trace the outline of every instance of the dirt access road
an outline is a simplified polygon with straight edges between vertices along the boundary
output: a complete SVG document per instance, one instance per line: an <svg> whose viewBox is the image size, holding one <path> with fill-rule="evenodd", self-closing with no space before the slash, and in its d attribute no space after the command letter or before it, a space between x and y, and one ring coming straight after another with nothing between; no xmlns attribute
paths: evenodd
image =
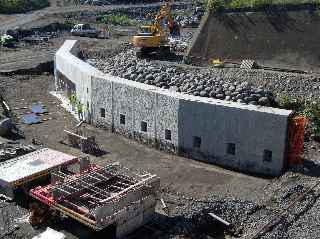
<svg viewBox="0 0 320 239"><path fill-rule="evenodd" d="M92 6L93 5L77 5L60 7L56 5L57 1L53 0L51 6L43 9L22 14L6 15L0 14L1 25L0 26L0 33L13 28L21 26L26 25L31 22L35 21L41 18L55 14L64 13L84 11L102 11L113 10L121 8L143 7L160 6L164 3L137 4L133 5L124 4L118 5ZM175 5L183 4L183 2L175 3Z"/></svg>

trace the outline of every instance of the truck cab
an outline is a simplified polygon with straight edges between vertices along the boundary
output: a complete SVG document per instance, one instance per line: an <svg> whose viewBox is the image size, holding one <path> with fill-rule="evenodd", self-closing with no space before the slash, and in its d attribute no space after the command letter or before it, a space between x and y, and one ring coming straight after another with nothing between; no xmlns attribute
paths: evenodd
<svg viewBox="0 0 320 239"><path fill-rule="evenodd" d="M100 35L101 31L93 28L88 24L78 24L74 26L71 31L71 34L75 36L88 37L98 37Z"/></svg>

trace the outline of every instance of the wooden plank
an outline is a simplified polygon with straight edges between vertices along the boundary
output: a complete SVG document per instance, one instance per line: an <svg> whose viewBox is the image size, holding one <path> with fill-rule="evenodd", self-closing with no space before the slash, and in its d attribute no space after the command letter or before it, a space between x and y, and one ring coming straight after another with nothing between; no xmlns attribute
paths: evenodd
<svg viewBox="0 0 320 239"><path fill-rule="evenodd" d="M70 131L66 130L63 131L65 132L69 135L71 135L81 139L87 140L87 138L76 134Z"/></svg>
<svg viewBox="0 0 320 239"><path fill-rule="evenodd" d="M213 213L208 213L210 216L222 223L228 227L232 224L224 220L218 216Z"/></svg>

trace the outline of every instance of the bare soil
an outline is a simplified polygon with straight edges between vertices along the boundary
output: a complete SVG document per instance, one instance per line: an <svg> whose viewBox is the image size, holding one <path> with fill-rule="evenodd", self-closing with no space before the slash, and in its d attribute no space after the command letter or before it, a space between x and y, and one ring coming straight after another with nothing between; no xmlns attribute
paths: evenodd
<svg viewBox="0 0 320 239"><path fill-rule="evenodd" d="M157 174L161 179L161 188L163 192L176 194L177 193L182 193L194 198L200 198L209 193L213 193L222 197L234 197L245 200L260 201L266 196L263 189L269 182L269 180L243 174L223 169L219 167L164 153L137 143L118 135L113 134L105 130L86 125L81 129L88 135L95 135L98 143L105 154L100 157L91 156L93 162L102 165L115 161L119 161L128 168L135 170L142 170L151 172ZM38 125L26 125L21 123L18 125L25 133L26 139L21 141L30 144L33 138L40 142L45 146L75 155L81 155L80 150L59 143L65 136L62 129L74 130L77 123L73 117L60 106L58 100L48 93L54 89L53 82L53 76L49 75L26 75L20 76L4 77L0 78L2 84L5 84L7 89L7 98L11 107L15 108L30 107L33 102L41 102L48 107L49 113L42 118L51 119ZM19 118L29 110L17 110L16 112ZM67 234L69 238L78 238L70 235L69 228L62 228ZM91 238L84 227L83 229L89 236L80 238Z"/></svg>

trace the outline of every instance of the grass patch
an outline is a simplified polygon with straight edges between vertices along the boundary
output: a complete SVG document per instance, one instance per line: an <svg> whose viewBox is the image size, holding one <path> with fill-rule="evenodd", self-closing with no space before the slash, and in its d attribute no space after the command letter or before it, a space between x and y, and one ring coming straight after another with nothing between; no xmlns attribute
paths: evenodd
<svg viewBox="0 0 320 239"><path fill-rule="evenodd" d="M123 14L110 14L103 16L103 17L101 21L106 24L119 25L123 25L121 26L128 25L133 25L133 20L130 19L127 15Z"/></svg>
<svg viewBox="0 0 320 239"><path fill-rule="evenodd" d="M291 5L312 4L320 4L320 0L205 0L205 4L208 10L215 11L226 9L248 8L266 8L272 6L284 6Z"/></svg>
<svg viewBox="0 0 320 239"><path fill-rule="evenodd" d="M277 97L277 101L279 105L280 108L288 109L289 110L293 110L299 115L301 115L307 117L312 124L312 133L316 136L320 138L320 102L318 101L309 102L311 101L305 101L299 98L296 98L286 94L282 94Z"/></svg>
<svg viewBox="0 0 320 239"><path fill-rule="evenodd" d="M285 109L297 111L295 112L302 112L304 109L305 102L302 99L296 98L290 95L286 94L282 94L277 97L277 101L280 107Z"/></svg>
<svg viewBox="0 0 320 239"><path fill-rule="evenodd" d="M40 9L49 6L49 4L48 0L0 0L0 13L3 14L21 13L37 9Z"/></svg>
<svg viewBox="0 0 320 239"><path fill-rule="evenodd" d="M312 131L316 138L320 139L320 104L319 102L315 103L315 102L313 103L306 103L304 108L302 112L300 112L300 114L305 116L312 122L314 126Z"/></svg>

